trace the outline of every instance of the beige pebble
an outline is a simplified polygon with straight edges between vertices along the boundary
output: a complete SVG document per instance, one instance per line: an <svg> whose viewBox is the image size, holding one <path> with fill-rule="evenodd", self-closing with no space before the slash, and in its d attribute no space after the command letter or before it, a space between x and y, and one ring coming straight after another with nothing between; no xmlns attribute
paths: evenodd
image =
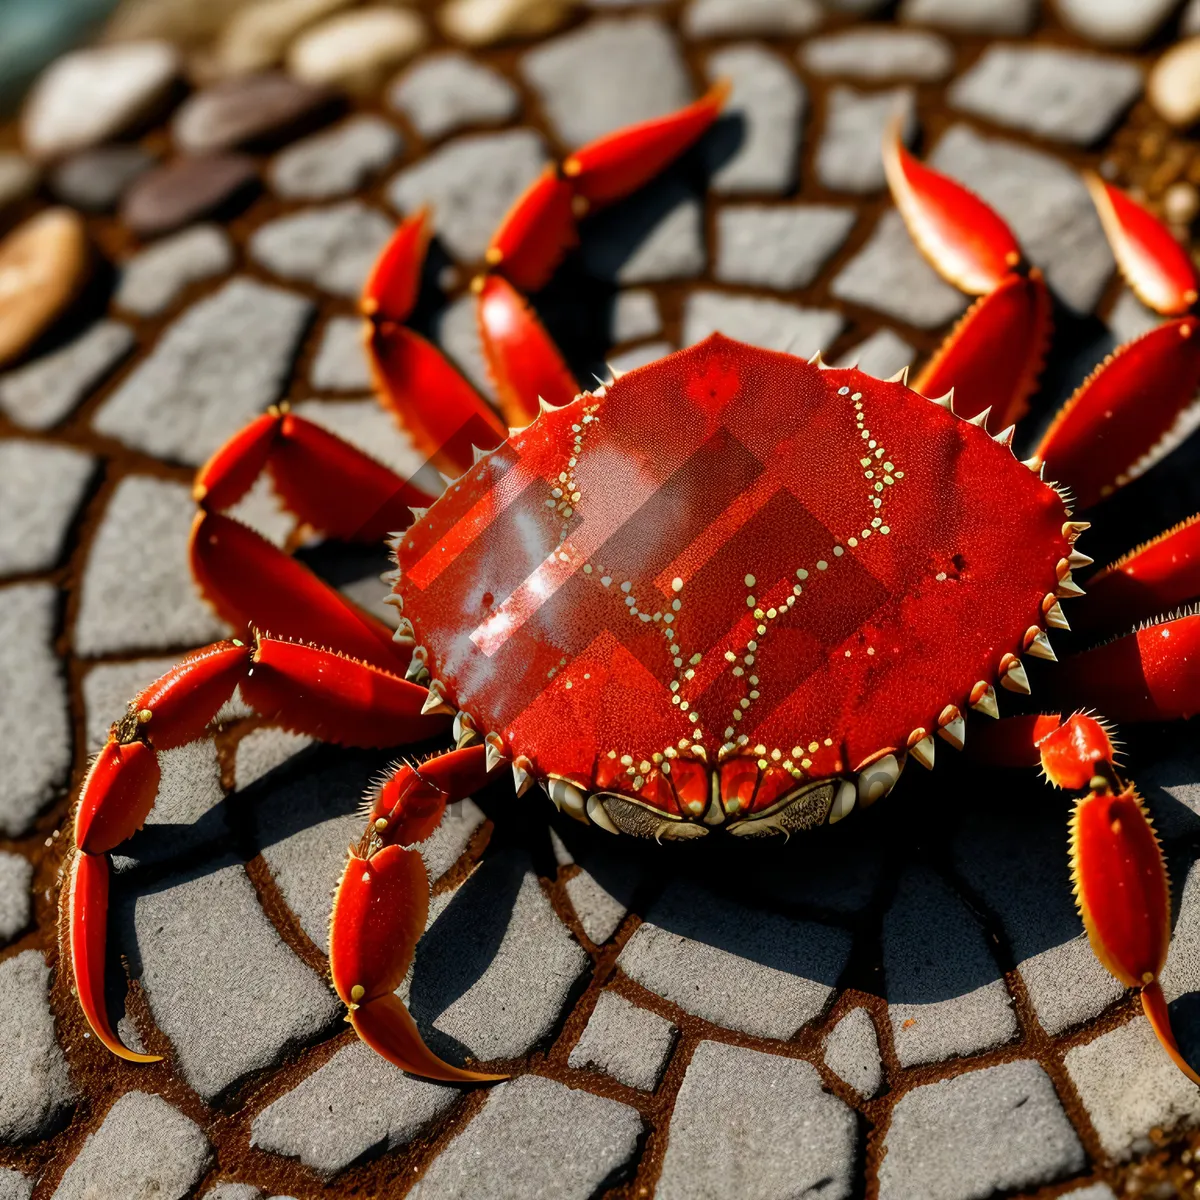
<svg viewBox="0 0 1200 1200"><path fill-rule="evenodd" d="M59 207L44 210L19 226L0 242L0 366L14 360L36 340L77 294L84 280L88 259L86 235L82 219L71 209Z"/></svg>
<svg viewBox="0 0 1200 1200"><path fill-rule="evenodd" d="M1178 43L1165 52L1151 70L1147 85L1147 95L1151 103L1161 116L1178 127L1188 127L1200 119L1200 37L1194 37Z"/></svg>
<svg viewBox="0 0 1200 1200"><path fill-rule="evenodd" d="M127 41L133 39L161 37L180 45L190 46L215 36L228 20L245 6L245 0L122 0L108 21L103 34L105 41Z"/></svg>
<svg viewBox="0 0 1200 1200"><path fill-rule="evenodd" d="M354 10L333 16L303 33L292 45L287 56L287 68L299 79L315 84L336 85L355 91L367 91L381 85L395 67L407 60L424 46L428 37L425 23L416 13L401 9L376 6Z"/></svg>
<svg viewBox="0 0 1200 1200"><path fill-rule="evenodd" d="M1163 196L1163 211L1168 222L1174 225L1188 226L1200 212L1200 193L1192 183L1179 181L1167 188Z"/></svg>
<svg viewBox="0 0 1200 1200"><path fill-rule="evenodd" d="M483 46L509 39L532 38L552 32L564 24L578 6L575 0L449 0L440 11L438 20L447 36L461 43L472 46Z"/></svg>
<svg viewBox="0 0 1200 1200"><path fill-rule="evenodd" d="M248 73L270 67L281 61L288 46L297 35L316 22L347 6L350 0L262 0L238 11L224 28L215 47L213 60L217 73L224 75Z"/></svg>

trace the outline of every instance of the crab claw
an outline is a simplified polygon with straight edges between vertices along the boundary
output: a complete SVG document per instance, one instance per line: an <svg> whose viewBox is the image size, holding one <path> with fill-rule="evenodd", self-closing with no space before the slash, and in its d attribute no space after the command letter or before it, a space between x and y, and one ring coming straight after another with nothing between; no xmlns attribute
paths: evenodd
<svg viewBox="0 0 1200 1200"><path fill-rule="evenodd" d="M421 271L432 232L428 217L428 210L424 205L400 224L375 262L360 297L360 312L368 319L402 324L412 312L419 292Z"/></svg>
<svg viewBox="0 0 1200 1200"><path fill-rule="evenodd" d="M1198 283L1195 271L1184 248L1161 222L1119 189L1106 183L1092 172L1085 172L1084 177L1122 274L1139 298L1152 309L1162 315L1177 316L1187 312L1196 304Z"/></svg>
<svg viewBox="0 0 1200 1200"><path fill-rule="evenodd" d="M565 253L577 244L578 238L573 207L573 192L570 184L560 176L556 167L551 164L516 201L494 234L486 252L486 263L501 273L516 287L524 291L537 291L546 284Z"/></svg>
<svg viewBox="0 0 1200 1200"><path fill-rule="evenodd" d="M1055 786L1073 789L1085 789L1096 774L1098 763L1112 763L1115 750L1109 731L1104 722L1087 713L1076 713L1036 743L1045 777Z"/></svg>

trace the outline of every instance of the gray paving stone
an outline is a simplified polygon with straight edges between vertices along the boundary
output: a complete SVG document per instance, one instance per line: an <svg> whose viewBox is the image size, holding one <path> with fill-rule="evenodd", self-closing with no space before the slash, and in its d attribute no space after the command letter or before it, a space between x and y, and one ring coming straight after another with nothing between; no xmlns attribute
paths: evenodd
<svg viewBox="0 0 1200 1200"><path fill-rule="evenodd" d="M500 133L465 135L443 145L419 162L397 174L387 186L387 201L407 216L426 203L432 206L435 232L452 256L466 263L481 259L495 229L511 205L549 160L541 136L531 129L518 129Z"/></svg>
<svg viewBox="0 0 1200 1200"><path fill-rule="evenodd" d="M911 366L917 356L916 349L892 330L884 327L871 334L845 355L837 365L842 366L856 366L866 374L882 379L887 379L906 366Z"/></svg>
<svg viewBox="0 0 1200 1200"><path fill-rule="evenodd" d="M249 1184L231 1183L218 1183L216 1187L204 1193L203 1200L259 1200L263 1195L260 1189Z"/></svg>
<svg viewBox="0 0 1200 1200"><path fill-rule="evenodd" d="M1119 1161L1151 1150L1153 1143L1148 1133L1153 1129L1171 1130L1179 1126L1193 1127L1200 1122L1200 1093L1165 1055L1145 1017L1139 1016L1120 1027L1068 1051L1063 1063L1085 1106L1104 1151Z"/></svg>
<svg viewBox="0 0 1200 1200"><path fill-rule="evenodd" d="M294 405L293 411L330 431L395 471L405 479L419 471L424 461L395 420L374 398L356 400L327 401L323 400L306 400ZM376 577L375 587L381 597L386 591Z"/></svg>
<svg viewBox="0 0 1200 1200"><path fill-rule="evenodd" d="M383 214L357 201L347 201L321 209L313 208L277 218L256 230L249 239L248 250L253 260L281 278L310 283L334 295L356 299L379 253L392 235L393 225Z"/></svg>
<svg viewBox="0 0 1200 1200"><path fill-rule="evenodd" d="M714 332L755 345L808 357L817 351L825 349L836 339L844 324L843 318L837 310L809 308L769 299L740 296L698 289L685 299L683 319L683 340L686 345L694 344Z"/></svg>
<svg viewBox="0 0 1200 1200"><path fill-rule="evenodd" d="M136 144L116 144L91 148L72 156L54 168L49 179L49 184L56 197L73 206L89 212L107 212L114 209L127 187L156 163L157 158Z"/></svg>
<svg viewBox="0 0 1200 1200"><path fill-rule="evenodd" d="M588 957L559 920L535 876L517 855L509 853L489 856L433 922L418 946L409 991L409 1007L431 1046L444 1056L467 1052L484 1061L521 1055L553 1032L576 982L589 965Z"/></svg>
<svg viewBox="0 0 1200 1200"><path fill-rule="evenodd" d="M531 1074L493 1087L481 1112L441 1153L409 1194L410 1200L437 1200L448 1196L475 1197L485 1200L519 1194L523 1200L587 1200L634 1156L642 1128L641 1117L630 1107ZM546 1153L547 1122L552 1122L554 1153Z"/></svg>
<svg viewBox="0 0 1200 1200"><path fill-rule="evenodd" d="M294 1157L320 1173L332 1174L365 1157L405 1145L445 1113L460 1098L461 1090L406 1075L359 1041L342 1049L290 1091L268 1106L252 1121L251 1144L270 1153Z"/></svg>
<svg viewBox="0 0 1200 1200"><path fill-rule="evenodd" d="M67 698L61 666L54 652L59 600L57 589L49 584L28 584L0 588L0 677L7 685L0 689L0 835L15 837L26 834L38 812L63 791L68 780L71 763L72 740ZM37 754L27 753L28 746L37 746Z"/></svg>
<svg viewBox="0 0 1200 1200"><path fill-rule="evenodd" d="M437 317L434 331L436 343L457 368L482 395L494 401L496 397L495 389L489 377L480 341L475 296L465 295L449 304Z"/></svg>
<svg viewBox="0 0 1200 1200"><path fill-rule="evenodd" d="M109 1111L99 1129L88 1137L54 1194L55 1200L90 1200L101 1197L153 1197L157 1200L181 1200L197 1184L211 1159L212 1148L201 1127L159 1096L140 1092L129 1092L119 1098Z"/></svg>
<svg viewBox="0 0 1200 1200"><path fill-rule="evenodd" d="M682 28L686 36L696 39L734 37L784 37L808 34L819 26L823 18L822 6L812 0L691 0L683 15Z"/></svg>
<svg viewBox="0 0 1200 1200"><path fill-rule="evenodd" d="M998 966L990 954L983 934L960 899L938 877L919 867L906 870L883 924L883 958L894 1046L901 1065L907 1067L973 1053L1008 1041L1017 1035L1017 1021Z"/></svg>
<svg viewBox="0 0 1200 1200"><path fill-rule="evenodd" d="M989 1196L998 1191L1031 1189L1083 1170L1087 1160L1084 1151L1043 1068L1034 1061L1022 1059L912 1089L896 1103L885 1141L886 1154L879 1169L880 1200L907 1200L917 1194L928 1200L961 1200Z"/></svg>
<svg viewBox="0 0 1200 1200"><path fill-rule="evenodd" d="M782 1197L821 1196L822 1200L845 1200L854 1187L857 1133L855 1113L824 1089L817 1070L809 1063L709 1041L699 1043L686 1072L671 1119L667 1148L655 1200L716 1200L731 1196Z"/></svg>
<svg viewBox="0 0 1200 1200"><path fill-rule="evenodd" d="M437 140L466 127L501 125L516 115L520 106L520 99L516 90L501 74L461 53L451 51L428 56L402 74L387 90L386 102L391 108L404 114L418 134L425 140Z"/></svg>
<svg viewBox="0 0 1200 1200"><path fill-rule="evenodd" d="M315 134L295 143L276 156L268 168L268 180L277 194L290 199L324 200L352 194L395 160L403 152L403 138L389 122L373 114L362 114L351 118L330 130Z"/></svg>
<svg viewBox="0 0 1200 1200"><path fill-rule="evenodd" d="M1093 54L1045 46L992 45L947 91L949 103L961 110L1044 138L1088 146L1104 135L1142 91L1143 79L1140 68L1130 63Z"/></svg>
<svg viewBox="0 0 1200 1200"><path fill-rule="evenodd" d="M610 320L609 338L615 344L653 336L661 332L662 322L657 300L653 292L645 289L629 289L618 293L614 298Z"/></svg>
<svg viewBox="0 0 1200 1200"><path fill-rule="evenodd" d="M1117 1200L1115 1194L1107 1184L1099 1183L1090 1186L1063 1193L1063 1197L1072 1200Z"/></svg>
<svg viewBox="0 0 1200 1200"><path fill-rule="evenodd" d="M330 319L323 330L310 372L310 383L316 389L325 390L365 392L371 388L372 382L362 338L363 321L354 317L337 316Z"/></svg>
<svg viewBox="0 0 1200 1200"><path fill-rule="evenodd" d="M122 479L115 489L92 542L80 585L79 608L74 630L75 650L85 656L203 645L224 636L228 628L203 604L192 580L188 557L189 532L196 510L187 485L133 474Z"/></svg>
<svg viewBox="0 0 1200 1200"><path fill-rule="evenodd" d="M621 19L597 18L522 55L519 68L527 84L537 93L554 133L564 146L574 148L624 125L663 115L688 103L694 95L675 37L657 18L644 15Z"/></svg>
<svg viewBox="0 0 1200 1200"><path fill-rule="evenodd" d="M1138 774L1139 787L1152 814L1155 826L1161 838L1171 839L1192 834L1196 827L1197 818L1200 814L1200 752L1185 744L1182 750L1147 764Z"/></svg>
<svg viewBox="0 0 1200 1200"><path fill-rule="evenodd" d="M245 789L277 768L314 743L314 739L307 735L270 727L263 727L249 732L237 744L234 767L234 783L237 790Z"/></svg>
<svg viewBox="0 0 1200 1200"><path fill-rule="evenodd" d="M899 10L901 20L938 26L945 29L970 34L983 35L987 34L1018 35L1029 31L1035 23L1039 0L903 0Z"/></svg>
<svg viewBox="0 0 1200 1200"><path fill-rule="evenodd" d="M636 982L694 1014L722 1026L762 1037L787 1039L824 1009L849 955L850 937L840 930L770 912L757 912L686 884L672 883L646 913L646 919L623 949L617 963Z"/></svg>
<svg viewBox="0 0 1200 1200"><path fill-rule="evenodd" d="M157 457L198 465L257 413L281 397L296 349L312 313L312 303L302 296L237 275L213 294L191 306L169 327L152 352L107 400L94 417L95 430Z"/></svg>
<svg viewBox="0 0 1200 1200"><path fill-rule="evenodd" d="M35 1180L15 1170L0 1167L0 1200L29 1200L32 1196Z"/></svg>
<svg viewBox="0 0 1200 1200"><path fill-rule="evenodd" d="M801 48L798 61L812 74L875 82L892 79L938 81L950 74L954 67L955 55L953 44L933 32L869 26L862 28L853 28L810 39Z"/></svg>
<svg viewBox="0 0 1200 1200"><path fill-rule="evenodd" d="M31 918L32 908L31 886L33 875L32 864L21 855L0 850L0 947L12 940L27 927Z"/></svg>
<svg viewBox="0 0 1200 1200"><path fill-rule="evenodd" d="M828 205L771 206L746 204L721 208L717 216L717 250L714 275L720 282L765 287L786 291L808 286L814 280L826 261L842 246L858 216L853 208Z"/></svg>
<svg viewBox="0 0 1200 1200"><path fill-rule="evenodd" d="M844 1016L827 1036L824 1045L824 1055L827 1066L862 1098L869 1099L877 1094L883 1083L883 1070L875 1024L865 1008L856 1007Z"/></svg>
<svg viewBox="0 0 1200 1200"><path fill-rule="evenodd" d="M135 338L129 327L118 321L100 320L67 344L17 369L0 376L0 408L17 425L27 429L42 430L52 427L73 411L99 382L105 378L133 347Z"/></svg>
<svg viewBox="0 0 1200 1200"><path fill-rule="evenodd" d="M903 137L909 141L916 127L915 93L908 87L865 93L846 86L835 86L827 94L824 131L817 149L815 167L819 183L831 190L862 194L878 191L885 186L884 167L880 148L885 130L897 111L903 115Z"/></svg>
<svg viewBox="0 0 1200 1200"><path fill-rule="evenodd" d="M16 438L0 440L0 576L48 570L54 567L62 556L67 533L94 472L95 457L70 447Z"/></svg>
<svg viewBox="0 0 1200 1200"><path fill-rule="evenodd" d="M668 179L649 185L623 203L600 214L589 224L582 250L583 263L591 274L606 281L627 285L696 277L703 272L706 261L702 200L680 181Z"/></svg>
<svg viewBox="0 0 1200 1200"><path fill-rule="evenodd" d="M657 1086L673 1046L678 1031L667 1019L633 1004L617 993L605 990L601 994L584 1031L569 1057L569 1066L604 1072L630 1087L652 1092Z"/></svg>
<svg viewBox="0 0 1200 1200"><path fill-rule="evenodd" d="M965 125L955 125L942 137L930 158L932 165L965 183L1008 220L1027 255L1044 270L1049 284L1067 305L1077 311L1090 312L1097 303L1114 265L1094 208L1078 173L1059 158L1000 139L983 138Z"/></svg>
<svg viewBox="0 0 1200 1200"><path fill-rule="evenodd" d="M965 310L969 301L956 289L941 279L914 246L898 212L890 209L882 215L870 237L857 254L844 265L831 284L831 293L837 299L871 308L918 328L931 329L942 326Z"/></svg>
<svg viewBox="0 0 1200 1200"><path fill-rule="evenodd" d="M0 963L0 1143L23 1142L48 1136L58 1125L75 1096L65 1059L55 1037L54 1021L47 998L50 973L40 950L27 950Z"/></svg>
<svg viewBox="0 0 1200 1200"><path fill-rule="evenodd" d="M710 187L717 194L788 193L796 186L803 121L807 105L807 91L788 65L777 55L758 45L738 45L713 53L707 60L706 73L710 82L722 77L731 80L733 88L722 115L703 141L703 153L712 175Z"/></svg>
<svg viewBox="0 0 1200 1200"><path fill-rule="evenodd" d="M671 343L660 341L652 341L609 355L606 361L610 372L625 373L663 357L677 349Z"/></svg>
<svg viewBox="0 0 1200 1200"><path fill-rule="evenodd" d="M214 224L199 224L164 238L138 253L124 265L120 282L113 300L118 307L142 316L158 315L173 305L189 285L228 272L233 267L234 255L232 244L224 230Z"/></svg>
<svg viewBox="0 0 1200 1200"><path fill-rule="evenodd" d="M565 888L574 910L588 938L596 945L602 945L611 937L626 915L627 906L621 899L611 893L587 871L582 871L566 882Z"/></svg>
<svg viewBox="0 0 1200 1200"><path fill-rule="evenodd" d="M142 982L156 1025L173 1044L180 1074L201 1097L209 1101L249 1073L274 1064L287 1049L328 1029L338 1016L340 1003L324 981L291 953L261 909L257 895L241 863L225 858L130 894L120 908L120 938L134 974Z"/></svg>
<svg viewBox="0 0 1200 1200"><path fill-rule="evenodd" d="M1161 321L1160 317L1144 305L1128 287L1124 287L1111 308L1106 322L1117 344L1133 340L1158 325Z"/></svg>
<svg viewBox="0 0 1200 1200"><path fill-rule="evenodd" d="M1095 43L1115 47L1138 47L1153 35L1178 6L1178 0L1056 0L1056 11L1067 26Z"/></svg>

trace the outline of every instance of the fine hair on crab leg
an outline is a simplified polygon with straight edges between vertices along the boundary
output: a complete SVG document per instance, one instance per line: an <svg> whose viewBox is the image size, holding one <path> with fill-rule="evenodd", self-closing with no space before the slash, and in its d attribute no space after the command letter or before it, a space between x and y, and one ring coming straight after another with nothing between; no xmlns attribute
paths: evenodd
<svg viewBox="0 0 1200 1200"><path fill-rule="evenodd" d="M419 765L399 764L372 797L370 820L363 838L352 850L334 899L330 937L330 969L334 988L348 1009L347 1019L362 1040L399 1068L434 1080L479 1082L502 1079L506 1076L472 1071L445 1063L426 1046L410 1014L395 992L405 978L428 917L429 881L423 858L414 846L432 834L444 816L446 804L482 787L490 771L487 747L479 745L439 755Z"/></svg>

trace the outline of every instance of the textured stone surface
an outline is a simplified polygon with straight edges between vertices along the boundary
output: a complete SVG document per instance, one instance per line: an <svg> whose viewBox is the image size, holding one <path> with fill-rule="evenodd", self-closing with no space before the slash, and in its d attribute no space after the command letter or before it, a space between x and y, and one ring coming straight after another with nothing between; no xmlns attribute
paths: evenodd
<svg viewBox="0 0 1200 1200"><path fill-rule="evenodd" d="M21 855L0 850L0 947L15 938L29 923L32 911L32 900L30 892L33 872L31 863Z"/></svg>
<svg viewBox="0 0 1200 1200"><path fill-rule="evenodd" d="M203 1193L203 1200L259 1200L264 1194L258 1188L248 1184L232 1183L218 1183L215 1187Z"/></svg>
<svg viewBox="0 0 1200 1200"><path fill-rule="evenodd" d="M630 289L618 293L614 298L610 320L609 336L613 342L618 343L654 336L662 330L662 321L656 297L652 291L641 289Z"/></svg>
<svg viewBox="0 0 1200 1200"><path fill-rule="evenodd" d="M820 25L823 15L820 5L813 0L691 0L683 15L681 26L687 37L700 39L730 37L783 37L807 34Z"/></svg>
<svg viewBox="0 0 1200 1200"><path fill-rule="evenodd" d="M837 365L842 366L856 366L867 374L882 379L887 379L906 366L911 366L917 356L915 348L892 330L885 327L870 335L847 353Z"/></svg>
<svg viewBox="0 0 1200 1200"><path fill-rule="evenodd" d="M971 34L988 34L1011 35L1027 32L1034 23L1039 0L902 0L898 13L902 20L938 26L945 29Z"/></svg>
<svg viewBox="0 0 1200 1200"><path fill-rule="evenodd" d="M295 143L280 153L272 162L268 170L268 178L275 191L286 198L320 200L351 194L395 160L403 151L403 139L395 128L382 118L368 114L352 118L328 131L315 134Z"/></svg>
<svg viewBox="0 0 1200 1200"><path fill-rule="evenodd" d="M17 439L0 441L0 543L0 575L50 570L60 560L69 526L74 518L95 468L94 457L70 447Z"/></svg>
<svg viewBox="0 0 1200 1200"><path fill-rule="evenodd" d="M289 72L298 79L314 84L345 88L358 93L374 92L389 74L423 48L428 36L425 23L417 13L383 5L372 5L331 15L298 36L288 50L286 61Z"/></svg>
<svg viewBox="0 0 1200 1200"><path fill-rule="evenodd" d="M997 964L990 954L982 932L958 897L937 877L922 869L909 869L904 875L883 923L883 960L894 1046L899 1063L906 1067L972 1053L1007 1042L1018 1034L1016 1018Z"/></svg>
<svg viewBox="0 0 1200 1200"><path fill-rule="evenodd" d="M163 312L175 302L189 285L230 271L234 261L233 249L227 234L217 225L204 224L195 226L163 239L137 254L124 265L120 282L113 301L119 307L141 316L151 316Z"/></svg>
<svg viewBox="0 0 1200 1200"><path fill-rule="evenodd" d="M824 1090L817 1070L809 1063L703 1040L694 1052L675 1105L656 1200L712 1200L732 1196L819 1196L824 1200L843 1200L851 1194L857 1142L856 1118L850 1108Z"/></svg>
<svg viewBox="0 0 1200 1200"><path fill-rule="evenodd" d="M1137 98L1143 86L1140 68L1119 60L1048 47L995 46L989 47L980 59L949 88L949 102L961 110L1041 137L1083 145L1090 144L1106 133L1120 114Z"/></svg>
<svg viewBox="0 0 1200 1200"><path fill-rule="evenodd" d="M603 991L600 995L586 1027L569 1057L569 1066L601 1071L634 1088L652 1092L656 1087L671 1051L677 1031L671 1022L656 1014L636 1006L615 992Z"/></svg>
<svg viewBox="0 0 1200 1200"><path fill-rule="evenodd" d="M49 970L40 951L30 949L0 963L0 1143L20 1142L48 1136L62 1120L74 1096L65 1058L55 1038L54 1021L48 1002Z"/></svg>
<svg viewBox="0 0 1200 1200"><path fill-rule="evenodd" d="M187 485L139 476L127 476L115 488L91 545L81 583L80 604L74 630L75 651L84 655L197 646L219 638L227 629L200 600L191 576L186 542L196 509Z"/></svg>
<svg viewBox="0 0 1200 1200"><path fill-rule="evenodd" d="M222 74L236 75L272 67L282 58L289 43L299 32L324 16L347 6L348 0L269 0L265 3L237 6L220 29L214 56Z"/></svg>
<svg viewBox="0 0 1200 1200"><path fill-rule="evenodd" d="M426 57L399 77L388 90L386 100L390 107L404 114L421 137L428 140L436 140L465 127L500 125L514 116L519 109L519 97L512 85L499 73L461 53L446 52Z"/></svg>
<svg viewBox="0 0 1200 1200"><path fill-rule="evenodd" d="M611 937L626 914L627 908L624 902L612 893L585 870L566 882L566 892L586 934L593 943L601 945Z"/></svg>
<svg viewBox="0 0 1200 1200"><path fill-rule="evenodd" d="M466 263L481 259L494 230L510 206L542 168L548 158L540 135L526 128L501 133L465 135L442 146L413 167L400 172L388 185L387 200L406 215L426 204L432 205L434 229L449 253Z"/></svg>
<svg viewBox="0 0 1200 1200"><path fill-rule="evenodd" d="M93 423L96 430L156 456L198 465L248 420L280 397L297 345L311 315L311 303L296 294L238 276L182 314L158 342L151 354L131 373L96 412Z"/></svg>
<svg viewBox="0 0 1200 1200"><path fill-rule="evenodd" d="M692 99L692 89L675 38L655 17L639 16L625 19L597 19L523 54L519 67L527 83L537 94L556 135L565 147L576 147L622 126L671 112Z"/></svg>
<svg viewBox="0 0 1200 1200"><path fill-rule="evenodd" d="M625 372L654 361L672 352L676 347L667 342L656 341L633 347L624 351L608 355L606 362L609 367L620 372Z"/></svg>
<svg viewBox="0 0 1200 1200"><path fill-rule="evenodd" d="M54 638L58 622L58 593L51 584L29 584L0 588L0 678L7 682L0 690L0 834L14 838L27 832L35 816L66 784L71 762L71 735L63 673L54 653ZM24 753L25 746L38 746L38 754Z"/></svg>
<svg viewBox="0 0 1200 1200"><path fill-rule="evenodd" d="M1095 306L1114 266L1091 200L1078 173L1058 158L999 139L985 139L966 126L956 124L940 139L930 159L932 165L965 183L1008 220L1028 257L1042 268L1052 289L1074 310L1088 312Z"/></svg>
<svg viewBox="0 0 1200 1200"><path fill-rule="evenodd" d="M49 178L49 183L56 196L65 202L86 211L107 212L115 206L128 186L155 163L155 157L137 145L115 144L81 151L56 166Z"/></svg>
<svg viewBox="0 0 1200 1200"><path fill-rule="evenodd" d="M822 1010L847 960L850 938L840 930L768 912L756 912L674 881L646 913L646 919L623 949L617 963L632 978L655 993L714 1023L762 1037L787 1039Z"/></svg>
<svg viewBox="0 0 1200 1200"><path fill-rule="evenodd" d="M836 191L866 194L880 189L886 184L880 147L886 127L897 113L902 114L904 137L908 141L915 126L915 97L911 89L905 88L866 93L844 86L836 86L828 94L824 132L818 146L815 162L817 177L823 186Z"/></svg>
<svg viewBox="0 0 1200 1200"><path fill-rule="evenodd" d="M868 27L843 31L808 40L800 50L799 61L811 73L873 82L887 79L940 80L952 72L955 59L953 46L945 39L929 31L900 30L883 27Z"/></svg>
<svg viewBox="0 0 1200 1200"><path fill-rule="evenodd" d="M1056 10L1066 25L1098 44L1120 47L1137 47L1152 35L1178 6L1177 0L1056 0Z"/></svg>
<svg viewBox="0 0 1200 1200"><path fill-rule="evenodd" d="M0 1167L0 1200L31 1200L35 1180L15 1170Z"/></svg>
<svg viewBox="0 0 1200 1200"><path fill-rule="evenodd" d="M153 237L165 234L203 217L229 211L243 205L257 189L259 176L255 160L246 154L207 154L174 159L141 175L124 194L120 211L121 219L140 237Z"/></svg>
<svg viewBox="0 0 1200 1200"><path fill-rule="evenodd" d="M55 1200L90 1200L94 1197L153 1197L157 1200L179 1200L189 1194L204 1172L211 1155L211 1147L201 1127L157 1095L131 1091L120 1097L108 1112L98 1130L90 1135L66 1172L55 1194Z"/></svg>
<svg viewBox="0 0 1200 1200"><path fill-rule="evenodd" d="M325 208L308 210L277 218L256 230L248 244L251 257L268 270L285 279L310 283L332 294L352 298L357 297L373 264L392 233L393 225L383 214L357 201L347 201Z"/></svg>
<svg viewBox="0 0 1200 1200"><path fill-rule="evenodd" d="M180 148L195 155L245 146L255 146L282 136L302 122L307 121L328 105L329 95L324 88L304 83L281 72L265 72L227 80L192 94L177 111L172 123L173 138Z"/></svg>
<svg viewBox="0 0 1200 1200"><path fill-rule="evenodd" d="M361 1043L356 1042L338 1051L330 1060L265 1109L254 1120L251 1131L251 1144L272 1153L294 1157L319 1172L331 1174L366 1156L405 1145L454 1105L461 1095L459 1089L407 1076Z"/></svg>
<svg viewBox="0 0 1200 1200"><path fill-rule="evenodd" d="M1186 128L1194 123L1200 110L1200 88L1197 65L1200 60L1200 43L1194 35L1200 31L1200 5L1193 5L1181 20L1181 29L1185 30L1190 25L1191 36L1175 45L1159 58L1150 73L1147 83L1147 96L1156 111L1175 126Z"/></svg>
<svg viewBox="0 0 1200 1200"><path fill-rule="evenodd" d="M693 277L702 273L706 260L701 199L679 181L668 180L649 186L625 202L598 216L590 225L583 247L583 261L588 270L598 278L626 285Z"/></svg>
<svg viewBox="0 0 1200 1200"><path fill-rule="evenodd" d="M449 1195L484 1197L504 1195L506 1182L519 1182L521 1200L589 1200L609 1177L632 1158L643 1126L634 1108L531 1075L492 1087L482 1110L450 1144L410 1192L411 1200L430 1200ZM555 1154L544 1154L548 1118L554 1126Z"/></svg>
<svg viewBox="0 0 1200 1200"><path fill-rule="evenodd" d="M365 392L371 388L371 377L362 340L363 321L353 317L334 317L324 327L310 371L310 382L315 389Z"/></svg>
<svg viewBox="0 0 1200 1200"><path fill-rule="evenodd" d="M869 1099L879 1091L884 1079L876 1028L866 1008L856 1007L846 1014L826 1037L824 1048L825 1062L834 1073L863 1098Z"/></svg>
<svg viewBox="0 0 1200 1200"><path fill-rule="evenodd" d="M313 739L307 735L269 727L252 730L239 740L235 754L234 773L235 787L239 790L244 789L287 762L294 756L313 744Z"/></svg>
<svg viewBox="0 0 1200 1200"><path fill-rule="evenodd" d="M809 285L831 255L840 249L858 217L852 208L828 205L769 206L747 204L722 208L717 215L717 250L713 273L720 282L791 290Z"/></svg>
<svg viewBox="0 0 1200 1200"><path fill-rule="evenodd" d="M715 331L748 343L807 357L830 344L843 328L843 318L837 310L806 308L774 300L730 295L714 291L696 290L685 301L683 324L683 342L688 345L696 343Z"/></svg>
<svg viewBox="0 0 1200 1200"><path fill-rule="evenodd" d="M886 1154L879 1171L881 1200L905 1200L918 1194L931 1200L960 1200L964 1197L987 1196L1001 1190L1033 1188L1081 1170L1085 1163L1084 1151L1062 1108L1049 1077L1038 1063L1023 1059L912 1089L896 1103L886 1138Z"/></svg>
<svg viewBox="0 0 1200 1200"><path fill-rule="evenodd" d="M254 889L241 864L224 858L175 876L167 883L139 888L125 903L119 919L121 940L147 996L155 1023L174 1045L180 1074L205 1100L212 1099L248 1073L274 1063L288 1047L317 1035L336 1020L340 1003L324 981L291 953L262 911Z"/></svg>
<svg viewBox="0 0 1200 1200"><path fill-rule="evenodd" d="M434 330L437 344L474 387L484 396L495 402L495 389L488 374L479 333L474 296L461 296L442 310L435 323Z"/></svg>
<svg viewBox="0 0 1200 1200"><path fill-rule="evenodd" d="M758 45L740 45L719 51L708 58L706 69L710 81L727 77L734 86L721 117L703 141L703 155L712 174L711 189L722 194L767 193L781 194L790 191L796 182L802 127L807 100L804 86L780 57Z"/></svg>
<svg viewBox="0 0 1200 1200"><path fill-rule="evenodd" d="M17 369L0 376L0 407L14 423L25 428L40 430L47 429L61 421L81 402L90 389L102 380L130 351L134 343L133 333L124 323L102 319L61 347Z"/></svg>

